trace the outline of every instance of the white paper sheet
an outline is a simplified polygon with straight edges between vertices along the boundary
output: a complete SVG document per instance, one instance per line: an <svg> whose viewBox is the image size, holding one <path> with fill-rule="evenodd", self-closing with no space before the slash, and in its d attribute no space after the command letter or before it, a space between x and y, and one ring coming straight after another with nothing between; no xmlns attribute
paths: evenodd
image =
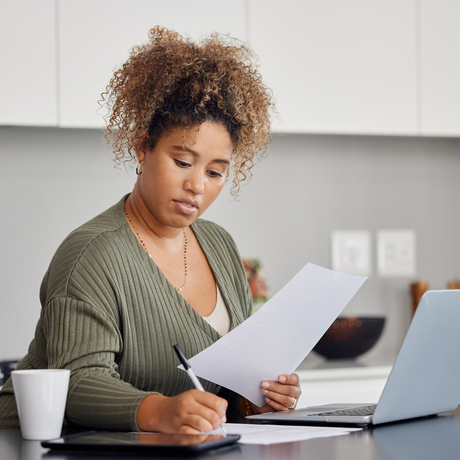
<svg viewBox="0 0 460 460"><path fill-rule="evenodd" d="M261 380L277 380L279 375L292 373L309 353L317 342L363 284L367 277L344 274L309 263L259 310L240 325L209 347L189 360L196 375L232 390L248 399L259 407L264 405L263 396L260 391Z"/></svg>
<svg viewBox="0 0 460 460"><path fill-rule="evenodd" d="M264 444L264 445L288 442L292 442L306 440L315 438L336 436L348 434L351 431L361 430L361 428L346 428L324 427L291 426L271 425L234 424L233 424L227 423L223 425L228 434L238 434L242 436L238 442L244 444ZM214 430L213 434L221 434L221 430Z"/></svg>

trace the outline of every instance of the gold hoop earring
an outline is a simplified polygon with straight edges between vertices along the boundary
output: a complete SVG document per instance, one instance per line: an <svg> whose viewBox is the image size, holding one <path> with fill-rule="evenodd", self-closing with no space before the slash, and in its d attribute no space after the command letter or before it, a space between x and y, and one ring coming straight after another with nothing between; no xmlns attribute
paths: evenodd
<svg viewBox="0 0 460 460"><path fill-rule="evenodd" d="M138 176L142 174L143 171L140 170L140 166L142 166L140 162L138 162L138 164L136 166L136 175L138 175Z"/></svg>

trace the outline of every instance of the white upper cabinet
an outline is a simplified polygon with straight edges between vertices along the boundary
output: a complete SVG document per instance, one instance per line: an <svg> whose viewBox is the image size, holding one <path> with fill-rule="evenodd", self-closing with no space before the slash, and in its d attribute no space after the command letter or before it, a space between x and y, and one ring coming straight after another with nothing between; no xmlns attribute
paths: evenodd
<svg viewBox="0 0 460 460"><path fill-rule="evenodd" d="M316 133L379 134L415 135L417 131L416 0L390 0L380 1L358 0L283 0L250 0L250 42L260 58L262 75L275 94L281 122L274 128L283 132Z"/></svg>
<svg viewBox="0 0 460 460"><path fill-rule="evenodd" d="M0 57L1 61L0 84L0 125L22 125L57 126L57 105L55 28L55 0L0 0Z"/></svg>
<svg viewBox="0 0 460 460"><path fill-rule="evenodd" d="M460 136L460 0L421 0L420 16L421 20L421 134L436 136Z"/></svg>
<svg viewBox="0 0 460 460"><path fill-rule="evenodd" d="M0 125L25 125L98 128L103 126L105 113L98 103L113 73L127 58L132 47L146 42L150 28L160 25L195 38L217 30L250 42L260 60L262 76L274 93L279 116L274 125L275 131L304 133L460 136L460 0L283 0L234 0L230 2L221 0L0 0L0 62Z"/></svg>
<svg viewBox="0 0 460 460"><path fill-rule="evenodd" d="M101 127L104 123L103 117L104 111L99 108L98 101L113 73L127 58L132 47L147 42L149 30L157 24L197 38L206 33L217 31L230 34L241 39L245 40L245 0L233 0L229 2L210 0L138 0L134 1L118 0L81 0L75 1L59 0L59 24L60 52L59 65L61 81L60 88L60 127Z"/></svg>

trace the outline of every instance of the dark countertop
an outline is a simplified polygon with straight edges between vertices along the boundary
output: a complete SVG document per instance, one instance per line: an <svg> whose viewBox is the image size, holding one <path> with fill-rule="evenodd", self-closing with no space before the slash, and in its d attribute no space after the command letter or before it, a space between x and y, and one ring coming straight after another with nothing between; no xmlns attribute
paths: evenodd
<svg viewBox="0 0 460 460"><path fill-rule="evenodd" d="M316 459L339 460L359 460L363 459L382 460L407 460L458 459L460 455L460 412L458 408L455 412L437 417L385 425L352 433L342 436L271 445L245 445L239 444L229 450L215 451L193 457L195 459L218 460L285 460ZM19 430L0 431L0 460L36 460L41 459L64 460L75 460L79 459L92 460L100 459L109 460L125 460L135 458L153 458L137 454L51 453L42 448L39 441L23 441ZM183 458L185 457L167 456L155 456L155 458Z"/></svg>

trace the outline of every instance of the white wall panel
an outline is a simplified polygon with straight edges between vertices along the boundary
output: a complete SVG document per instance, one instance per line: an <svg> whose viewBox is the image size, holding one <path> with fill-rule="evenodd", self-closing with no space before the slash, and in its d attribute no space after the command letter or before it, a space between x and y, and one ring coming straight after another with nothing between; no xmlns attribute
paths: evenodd
<svg viewBox="0 0 460 460"><path fill-rule="evenodd" d="M134 1L120 0L81 0L77 1L59 0L60 67L61 83L60 114L60 125L64 127L102 127L104 111L99 110L98 101L113 73L127 58L132 47L146 42L148 38L148 31L157 24L172 29L182 34L187 34L195 38L210 32L228 33L240 39L245 39L245 15L244 0L235 0L228 2L209 0L170 0L166 1L154 0L138 0Z"/></svg>
<svg viewBox="0 0 460 460"><path fill-rule="evenodd" d="M460 136L460 2L456 0L421 0L421 134L439 136Z"/></svg>
<svg viewBox="0 0 460 460"><path fill-rule="evenodd" d="M56 98L57 92L55 59L56 55L55 40L55 0L0 0L0 125L22 125L57 126L57 105Z"/></svg>
<svg viewBox="0 0 460 460"><path fill-rule="evenodd" d="M383 2L363 0L306 0L302 2L295 0L250 0L250 42L261 57L262 74L275 93L282 122L277 127L281 132L371 134L404 134L411 135L416 133L416 15L415 0L390 0Z"/></svg>

